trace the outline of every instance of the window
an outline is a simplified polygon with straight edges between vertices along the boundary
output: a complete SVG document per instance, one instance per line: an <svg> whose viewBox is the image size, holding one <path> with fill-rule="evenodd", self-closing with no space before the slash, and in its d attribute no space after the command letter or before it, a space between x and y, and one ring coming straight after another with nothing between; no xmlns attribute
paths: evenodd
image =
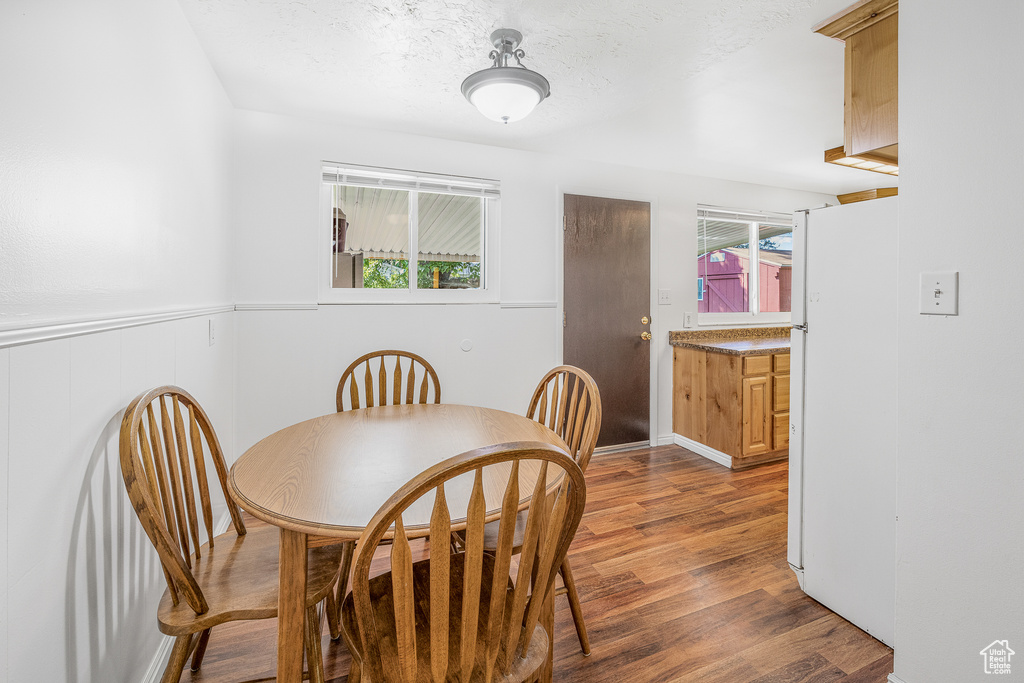
<svg viewBox="0 0 1024 683"><path fill-rule="evenodd" d="M792 221L789 215L698 207L698 233L697 304L699 321L705 323L788 322L790 318L792 274Z"/></svg>
<svg viewBox="0 0 1024 683"><path fill-rule="evenodd" d="M322 171L321 216L324 238L321 243L320 301L326 303L385 303L497 301L496 256L498 211L500 189L498 181L325 163Z"/></svg>

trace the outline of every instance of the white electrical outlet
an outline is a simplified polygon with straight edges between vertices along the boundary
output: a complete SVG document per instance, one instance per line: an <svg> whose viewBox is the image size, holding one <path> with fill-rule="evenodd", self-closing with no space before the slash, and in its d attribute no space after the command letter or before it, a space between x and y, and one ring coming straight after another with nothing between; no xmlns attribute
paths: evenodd
<svg viewBox="0 0 1024 683"><path fill-rule="evenodd" d="M693 312L685 312L683 319L683 328L693 328Z"/></svg>
<svg viewBox="0 0 1024 683"><path fill-rule="evenodd" d="M933 272L931 273L922 273L920 279L920 313L935 315L958 315L958 272Z"/></svg>
<svg viewBox="0 0 1024 683"><path fill-rule="evenodd" d="M658 289L658 301L659 305L667 305L671 304L671 289Z"/></svg>

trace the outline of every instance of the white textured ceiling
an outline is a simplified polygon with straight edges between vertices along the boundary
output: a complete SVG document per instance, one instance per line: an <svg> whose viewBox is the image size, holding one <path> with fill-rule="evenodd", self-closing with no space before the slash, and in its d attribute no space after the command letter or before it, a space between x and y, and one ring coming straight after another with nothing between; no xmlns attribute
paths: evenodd
<svg viewBox="0 0 1024 683"><path fill-rule="evenodd" d="M823 149L842 144L842 46L810 31L811 25L845 7L852 0L593 0L221 0L179 0L234 105L243 108L621 163L628 165L834 193L890 184L867 172L824 165ZM459 89L464 77L489 65L489 32L502 26L523 32L524 64L548 77L552 93L527 119L507 126L487 120L465 101Z"/></svg>

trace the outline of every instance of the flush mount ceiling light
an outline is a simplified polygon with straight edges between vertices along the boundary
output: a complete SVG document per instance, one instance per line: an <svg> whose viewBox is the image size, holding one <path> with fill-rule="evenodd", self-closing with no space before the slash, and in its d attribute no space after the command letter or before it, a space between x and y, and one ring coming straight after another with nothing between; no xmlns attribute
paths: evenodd
<svg viewBox="0 0 1024 683"><path fill-rule="evenodd" d="M523 66L520 61L526 54L518 47L523 37L519 31L511 29L498 29L491 34L490 39L495 48L489 55L493 62L492 66L472 74L463 81L461 89L464 96L488 118L500 122L507 123L523 119L544 99L550 95L549 83L544 76ZM510 64L514 58L515 65Z"/></svg>

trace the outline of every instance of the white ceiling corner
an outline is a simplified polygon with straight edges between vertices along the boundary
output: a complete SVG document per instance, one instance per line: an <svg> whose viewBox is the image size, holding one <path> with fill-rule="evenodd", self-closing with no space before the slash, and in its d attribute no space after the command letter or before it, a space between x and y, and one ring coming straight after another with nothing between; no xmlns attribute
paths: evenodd
<svg viewBox="0 0 1024 683"><path fill-rule="evenodd" d="M842 48L838 43L811 33L810 26L848 5L850 0L589 0L210 0L178 0L234 105L243 108L593 159L611 159L627 165L834 193L879 186L870 173L823 164L823 150L842 143ZM489 33L503 25L523 32L524 64L548 77L553 94L525 120L506 126L487 120L464 100L459 89L466 75L488 66Z"/></svg>

